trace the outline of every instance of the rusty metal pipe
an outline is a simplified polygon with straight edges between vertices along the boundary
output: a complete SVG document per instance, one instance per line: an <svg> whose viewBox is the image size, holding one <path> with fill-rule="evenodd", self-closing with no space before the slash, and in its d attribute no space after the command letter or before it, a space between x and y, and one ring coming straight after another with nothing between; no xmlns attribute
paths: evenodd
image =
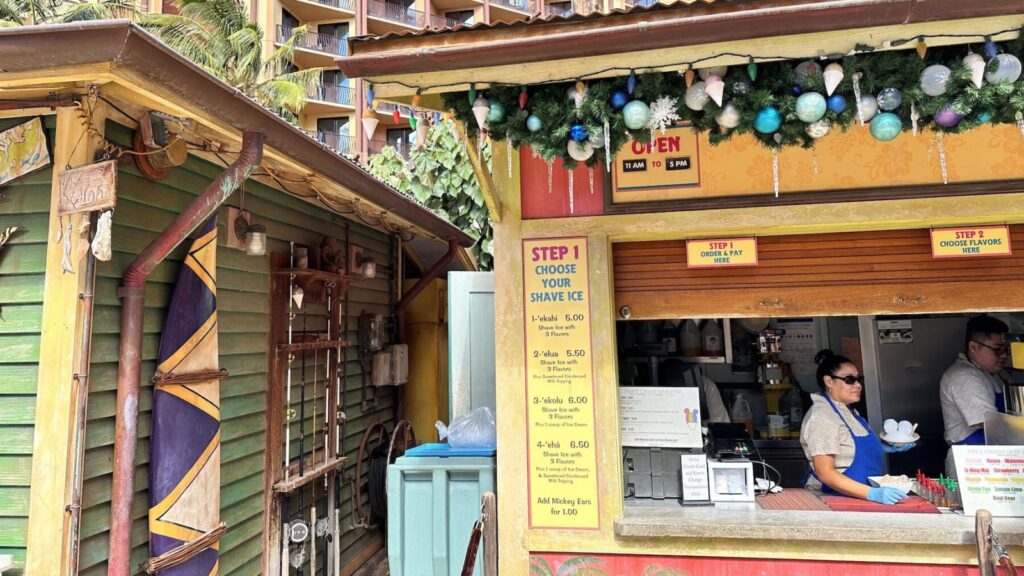
<svg viewBox="0 0 1024 576"><path fill-rule="evenodd" d="M398 343L405 343L406 339L405 311L411 301L425 289L428 283L437 277L451 261L456 254L459 247L459 243L455 239L449 240L448 250L424 275L410 290L403 295L396 305L396 318L398 325Z"/></svg>
<svg viewBox="0 0 1024 576"><path fill-rule="evenodd" d="M109 541L108 576L129 576L131 551L131 512L134 488L135 455L138 433L138 409L141 373L141 347L143 328L144 291L147 277L160 262L218 209L237 188L254 172L261 162L263 150L263 133L245 131L243 135L241 152L238 158L213 180L199 196L156 238L152 241L126 269L119 295L122 299L121 332L117 387L117 402Z"/></svg>

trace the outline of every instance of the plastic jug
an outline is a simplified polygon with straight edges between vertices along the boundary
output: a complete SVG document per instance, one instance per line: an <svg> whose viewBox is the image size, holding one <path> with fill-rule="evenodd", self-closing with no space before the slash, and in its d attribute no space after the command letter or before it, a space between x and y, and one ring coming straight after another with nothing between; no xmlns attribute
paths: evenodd
<svg viewBox="0 0 1024 576"><path fill-rule="evenodd" d="M724 356L723 332L717 321L710 319L706 321L701 333L702 342L701 347L703 356Z"/></svg>
<svg viewBox="0 0 1024 576"><path fill-rule="evenodd" d="M681 325L679 339L681 352L683 356L697 357L701 355L701 333L696 323L693 319L688 319Z"/></svg>
<svg viewBox="0 0 1024 576"><path fill-rule="evenodd" d="M737 393L733 402L730 414L732 423L737 424L745 424L749 435L753 438L753 414L749 403L743 393Z"/></svg>

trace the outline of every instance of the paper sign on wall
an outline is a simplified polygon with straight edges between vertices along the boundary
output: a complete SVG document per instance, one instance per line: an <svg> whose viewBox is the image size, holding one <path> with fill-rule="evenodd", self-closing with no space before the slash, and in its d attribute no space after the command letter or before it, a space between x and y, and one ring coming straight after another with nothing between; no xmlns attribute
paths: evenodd
<svg viewBox="0 0 1024 576"><path fill-rule="evenodd" d="M974 515L980 509L987 509L993 516L1014 517L1024 517L1024 446L978 446L956 445L952 447L965 515Z"/></svg>
<svg viewBox="0 0 1024 576"><path fill-rule="evenodd" d="M700 448L703 444L701 430L701 415L698 389L693 387L619 387L620 413L620 432L622 445L634 447Z"/></svg>
<svg viewBox="0 0 1024 576"><path fill-rule="evenodd" d="M1012 253L1008 226L980 226L974 227L931 229L931 244L933 258L979 257L990 256L1006 256Z"/></svg>
<svg viewBox="0 0 1024 576"><path fill-rule="evenodd" d="M681 471L683 495L683 501L706 501L710 499L710 494L708 477L707 458L706 454L682 454L681 459Z"/></svg>
<svg viewBox="0 0 1024 576"><path fill-rule="evenodd" d="M686 240L687 253L687 268L741 266L754 266L758 265L757 242L756 238L729 238L725 239Z"/></svg>

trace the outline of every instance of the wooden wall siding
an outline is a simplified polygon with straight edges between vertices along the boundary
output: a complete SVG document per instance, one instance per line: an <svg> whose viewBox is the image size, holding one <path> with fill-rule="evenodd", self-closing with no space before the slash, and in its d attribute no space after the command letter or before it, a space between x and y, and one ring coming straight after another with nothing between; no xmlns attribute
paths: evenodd
<svg viewBox="0 0 1024 576"><path fill-rule="evenodd" d="M1011 257L983 258L932 259L929 230L917 230L765 237L758 238L759 266L749 267L687 269L684 240L651 242L620 243L613 246L614 285L617 309L629 305L635 318L711 314L762 316L827 313L830 306L833 313L932 312L968 308L979 310L1024 306L1018 284L1024 277L1024 225L1011 226L1011 244L1016 250Z"/></svg>
<svg viewBox="0 0 1024 576"><path fill-rule="evenodd" d="M33 431L35 409L50 192L52 168L48 168L0 186L0 230L16 225L22 228L0 252L0 351L0 429L0 554L14 554L15 568L10 574L21 575L23 570L29 509L29 486L32 467ZM44 120L51 146L55 136L55 116L46 116ZM30 119L0 119L0 132Z"/></svg>
<svg viewBox="0 0 1024 576"><path fill-rule="evenodd" d="M221 544L220 574L252 575L261 573L263 545L263 475L265 450L269 261L225 248L218 250L218 292L221 366L231 374L222 384L222 467L221 518L229 526ZM156 183L142 178L133 167L121 168L113 234L114 259L97 267L95 323L89 405L82 540L81 575L98 576L106 573L115 407L120 303L115 293L125 267L223 168L192 158L167 179ZM187 243L171 254L150 276L146 291L141 397L133 524L133 571L148 556L147 491L151 397L149 378L155 371L155 358L165 312ZM245 207L268 229L271 251L287 250L286 239L317 244L324 234L341 232L343 219L277 191L251 182L246 185ZM351 289L353 315L363 307L383 311L387 308L387 280L377 280ZM351 241L367 247L378 262L386 262L388 241L384 235L362 225L352 225ZM123 145L130 141L130 132L120 125L108 123L107 137ZM352 533L349 539L354 556L369 539ZM350 396L349 414L358 416L358 396ZM361 433L364 419L355 417L349 429ZM389 400L381 404L379 416L390 416ZM238 206L238 193L228 203Z"/></svg>

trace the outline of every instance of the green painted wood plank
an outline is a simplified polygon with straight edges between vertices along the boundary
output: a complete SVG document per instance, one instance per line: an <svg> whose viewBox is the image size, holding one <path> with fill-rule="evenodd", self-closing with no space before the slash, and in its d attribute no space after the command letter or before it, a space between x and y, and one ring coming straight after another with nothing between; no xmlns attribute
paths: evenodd
<svg viewBox="0 0 1024 576"><path fill-rule="evenodd" d="M256 374L262 375L266 373L267 369L266 349L262 349L258 352L252 353L238 354L221 357L221 367L227 370L232 378Z"/></svg>
<svg viewBox="0 0 1024 576"><path fill-rule="evenodd" d="M240 510L236 514L243 515L247 518L262 511L262 503L256 499L248 498L255 494L260 494L263 488L264 481L262 471L235 482L229 484L221 483L221 510ZM224 522L235 524L242 520L238 518L224 518ZM244 505L248 503L248 508Z"/></svg>
<svg viewBox="0 0 1024 576"><path fill-rule="evenodd" d="M113 446L114 430L115 423L113 417L99 421L88 423L87 440L86 444L87 450L104 446ZM139 435L140 439L149 437L151 420L150 414L148 412L139 414ZM137 453L141 452L141 444L137 451Z"/></svg>
<svg viewBox="0 0 1024 576"><path fill-rule="evenodd" d="M27 530L28 521L27 517L23 518L0 518L0 547L24 547Z"/></svg>
<svg viewBox="0 0 1024 576"><path fill-rule="evenodd" d="M17 274L40 274L45 273L46 244L25 244L23 245L5 246L3 256L0 260L0 275Z"/></svg>
<svg viewBox="0 0 1024 576"><path fill-rule="evenodd" d="M33 304L31 305L12 305L4 306L0 313L0 334L11 334L31 332L39 332L41 329L42 304Z"/></svg>
<svg viewBox="0 0 1024 576"><path fill-rule="evenodd" d="M50 189L49 172L43 171L13 183L5 185L3 194L7 197L0 202L0 212L7 214L48 214L50 206Z"/></svg>
<svg viewBox="0 0 1024 576"><path fill-rule="evenodd" d="M0 396L0 425L30 425L34 424L36 401L35 396ZM0 435L5 433L5 429L0 429Z"/></svg>
<svg viewBox="0 0 1024 576"><path fill-rule="evenodd" d="M237 440L222 443L221 451L222 465L250 454L262 451L265 446L265 437L263 431L258 432L241 438Z"/></svg>
<svg viewBox="0 0 1024 576"><path fill-rule="evenodd" d="M28 486L31 479L31 456L0 456L0 485L7 486Z"/></svg>
<svg viewBox="0 0 1024 576"><path fill-rule="evenodd" d="M254 474L262 474L264 470L264 452L257 452L235 460L227 464L222 464L221 473L221 481L222 485L227 485L245 478Z"/></svg>
<svg viewBox="0 0 1024 576"><path fill-rule="evenodd" d="M5 214L0 208L0 230L5 230L11 226L18 226L19 230L11 236L6 247L28 244L45 244L47 240L48 222L48 214L44 213L36 214ZM0 200L0 207L4 206L5 200Z"/></svg>
<svg viewBox="0 0 1024 576"><path fill-rule="evenodd" d="M7 517L28 517L29 513L29 494L30 490L27 486L21 487L11 487L0 487L0 518Z"/></svg>
<svg viewBox="0 0 1024 576"><path fill-rule="evenodd" d="M38 375L38 364L0 364L0 395L21 394L30 394L36 394Z"/></svg>
<svg viewBox="0 0 1024 576"><path fill-rule="evenodd" d="M0 555L9 555L13 556L13 561L12 570L5 574L10 574L10 576L23 576L26 558L26 549L23 547L0 547Z"/></svg>
<svg viewBox="0 0 1024 576"><path fill-rule="evenodd" d="M29 455L33 453L34 430L33 425L24 425L20 426L5 426L0 429L0 455Z"/></svg>
<svg viewBox="0 0 1024 576"><path fill-rule="evenodd" d="M238 375L228 372L232 375L221 385L221 398L223 403L229 402L234 398L260 392L265 392L267 387L267 376L265 372L256 373L250 374Z"/></svg>
<svg viewBox="0 0 1024 576"><path fill-rule="evenodd" d="M0 275L0 305L35 303L41 303L43 296L44 277L41 273L36 275Z"/></svg>

